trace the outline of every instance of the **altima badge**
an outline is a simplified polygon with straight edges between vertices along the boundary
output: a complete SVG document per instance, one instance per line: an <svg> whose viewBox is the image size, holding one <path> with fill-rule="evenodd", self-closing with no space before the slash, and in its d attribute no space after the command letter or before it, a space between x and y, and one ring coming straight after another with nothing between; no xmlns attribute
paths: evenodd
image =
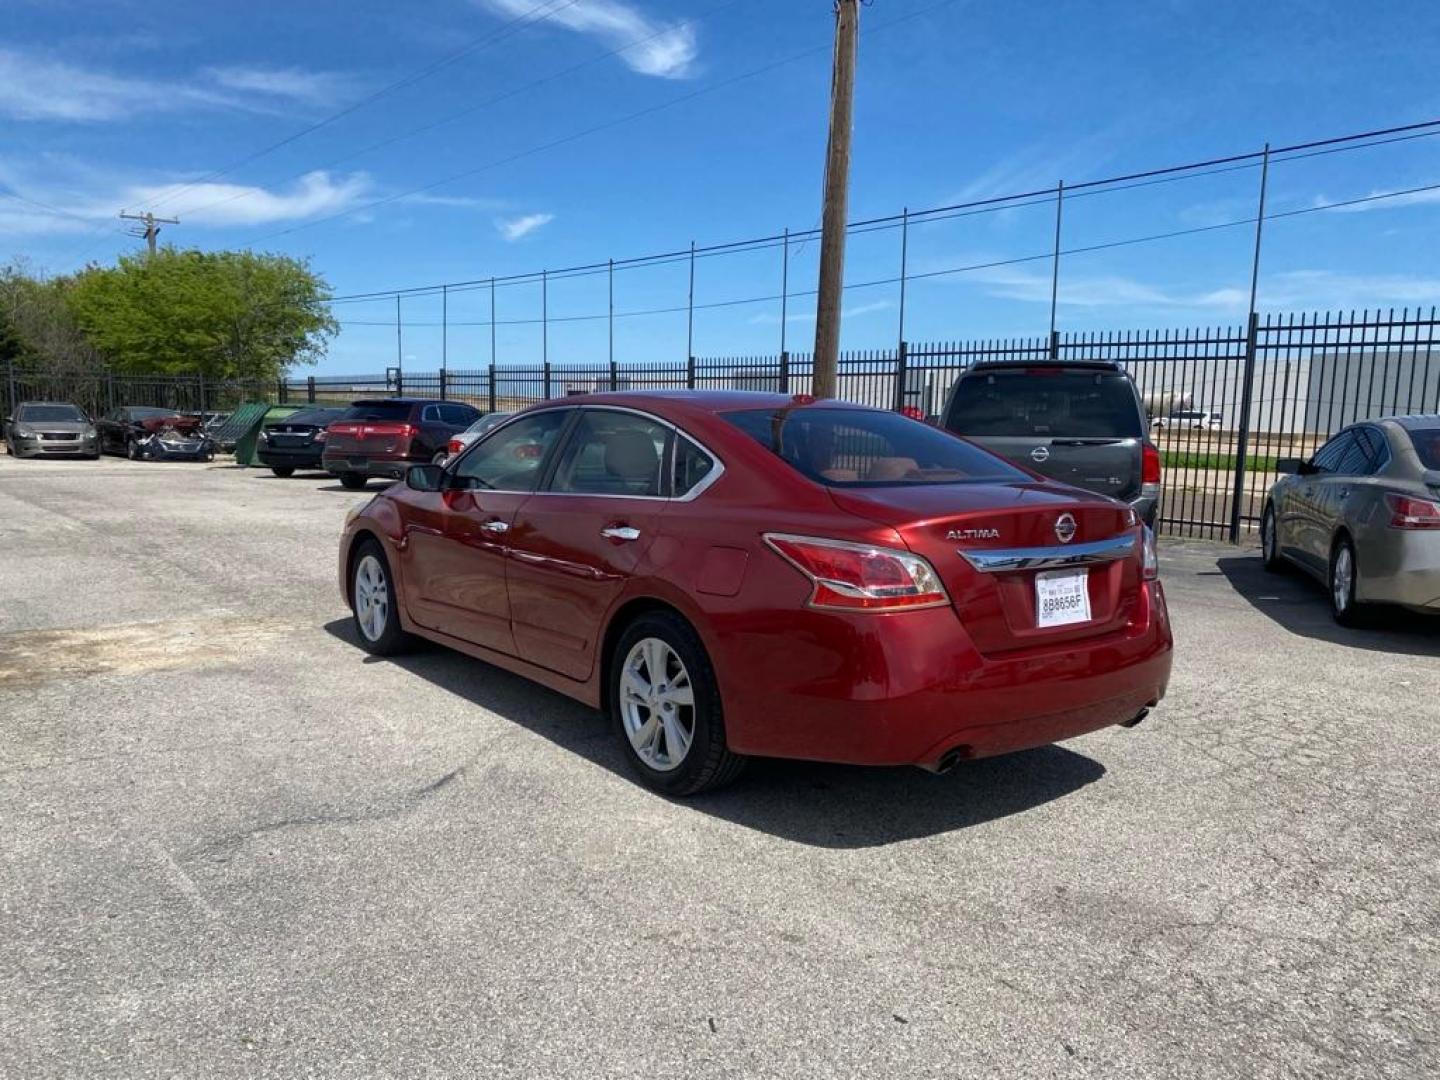
<svg viewBox="0 0 1440 1080"><path fill-rule="evenodd" d="M1062 514L1057 518L1054 528L1056 537L1063 543L1069 543L1077 533L1077 524L1072 514L1067 512Z"/></svg>
<svg viewBox="0 0 1440 1080"><path fill-rule="evenodd" d="M990 540L999 539L1001 533L995 528L975 528L960 530L951 530L947 532L946 539L951 541L962 540Z"/></svg>

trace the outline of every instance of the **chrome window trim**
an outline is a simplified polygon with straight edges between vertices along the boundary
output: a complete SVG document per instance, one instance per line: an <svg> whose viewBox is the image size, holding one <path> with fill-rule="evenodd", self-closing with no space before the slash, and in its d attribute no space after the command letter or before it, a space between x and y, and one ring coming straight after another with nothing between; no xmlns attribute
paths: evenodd
<svg viewBox="0 0 1440 1080"><path fill-rule="evenodd" d="M1136 538L1133 533L1109 539L1078 544L1009 549L975 550L959 549L958 553L977 571L984 573L1048 569L1083 566L1115 561L1132 556L1135 552Z"/></svg>

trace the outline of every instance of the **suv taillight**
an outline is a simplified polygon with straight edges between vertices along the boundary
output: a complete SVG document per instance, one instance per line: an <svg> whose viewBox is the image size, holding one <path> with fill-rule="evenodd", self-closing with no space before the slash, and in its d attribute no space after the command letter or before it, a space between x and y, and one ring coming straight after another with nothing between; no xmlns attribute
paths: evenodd
<svg viewBox="0 0 1440 1080"><path fill-rule="evenodd" d="M447 445L447 454L452 456L460 453L464 449L464 445L458 438L452 438Z"/></svg>
<svg viewBox="0 0 1440 1080"><path fill-rule="evenodd" d="M1147 443L1142 447L1142 495L1146 497L1158 497L1160 493L1162 480L1162 466L1160 453L1156 447Z"/></svg>
<svg viewBox="0 0 1440 1080"><path fill-rule="evenodd" d="M949 600L937 574L926 560L907 551L827 539L781 534L765 534L763 538L769 546L809 578L814 587L808 602L811 607L865 611L894 611L947 604Z"/></svg>
<svg viewBox="0 0 1440 1080"><path fill-rule="evenodd" d="M1386 500L1390 507L1392 514L1389 524L1391 528L1419 530L1440 529L1440 505L1432 501L1399 494L1386 494Z"/></svg>

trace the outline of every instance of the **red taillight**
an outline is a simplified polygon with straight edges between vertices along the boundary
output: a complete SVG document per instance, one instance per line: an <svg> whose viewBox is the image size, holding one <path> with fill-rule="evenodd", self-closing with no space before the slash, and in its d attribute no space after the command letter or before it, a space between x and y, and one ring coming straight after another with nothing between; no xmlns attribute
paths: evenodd
<svg viewBox="0 0 1440 1080"><path fill-rule="evenodd" d="M1432 501L1399 494L1387 494L1386 499L1392 511L1389 527L1403 529L1440 529L1440 505Z"/></svg>
<svg viewBox="0 0 1440 1080"><path fill-rule="evenodd" d="M808 577L815 586L809 601L811 607L871 611L891 611L948 604L949 600L938 576L926 560L907 551L826 539L780 534L767 534L763 537L769 546Z"/></svg>
<svg viewBox="0 0 1440 1080"><path fill-rule="evenodd" d="M413 437L418 432L418 428L409 423L381 422L365 424L363 434L367 436L373 436L403 438Z"/></svg>
<svg viewBox="0 0 1440 1080"><path fill-rule="evenodd" d="M1162 468L1161 455L1156 447L1146 444L1143 448L1142 473L1142 484L1160 485L1162 478Z"/></svg>
<svg viewBox="0 0 1440 1080"><path fill-rule="evenodd" d="M447 453L452 456L460 453L464 448L464 444L458 439L451 439L447 445Z"/></svg>
<svg viewBox="0 0 1440 1080"><path fill-rule="evenodd" d="M328 432L339 435L354 436L358 436L361 428L360 424L352 422L337 422L330 425L327 429Z"/></svg>

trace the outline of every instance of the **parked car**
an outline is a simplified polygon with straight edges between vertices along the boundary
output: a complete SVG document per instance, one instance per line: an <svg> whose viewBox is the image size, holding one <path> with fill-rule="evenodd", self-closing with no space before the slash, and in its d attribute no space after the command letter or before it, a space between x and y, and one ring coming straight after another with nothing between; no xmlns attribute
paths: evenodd
<svg viewBox="0 0 1440 1080"><path fill-rule="evenodd" d="M96 429L88 415L76 405L63 402L32 402L19 402L11 416L6 417L4 423L4 440L8 454L19 457L55 456L97 458L99 453Z"/></svg>
<svg viewBox="0 0 1440 1080"><path fill-rule="evenodd" d="M141 406L121 406L110 410L96 422L101 452L124 455L133 460L152 459L209 461L215 456L215 444L204 432L200 417L181 414L169 409Z"/></svg>
<svg viewBox="0 0 1440 1080"><path fill-rule="evenodd" d="M1178 410L1165 416L1155 417L1151 425L1156 428L1174 428L1200 430L1219 430L1223 424L1222 413L1205 410Z"/></svg>
<svg viewBox="0 0 1440 1080"><path fill-rule="evenodd" d="M443 464L450 458L457 455L482 435L496 427L515 414L511 412L502 412L498 411L484 415L468 428L450 439L444 452L435 456L434 463Z"/></svg>
<svg viewBox="0 0 1440 1080"><path fill-rule="evenodd" d="M600 394L532 407L491 432L446 466L424 465L350 514L339 549L339 581L363 648L379 656L397 652L414 635L445 644L606 710L642 780L672 795L691 793L728 781L749 754L947 769L963 760L1045 744L1111 725L1134 725L1165 695L1173 642L1150 533L1125 503L1036 477L959 438L892 412L768 393L677 391Z"/></svg>
<svg viewBox="0 0 1440 1080"><path fill-rule="evenodd" d="M359 490L373 477L400 479L411 464L429 463L444 452L449 440L479 419L480 412L467 404L423 399L395 398L356 401L330 426L322 458L325 469L335 475L345 487Z"/></svg>
<svg viewBox="0 0 1440 1080"><path fill-rule="evenodd" d="M1341 624L1352 625L1362 617L1367 604L1389 603L1432 614L1440 614L1440 415L1395 417L1355 424L1340 431L1307 460L1279 459L1276 470L1283 474L1271 489L1261 514L1262 557L1267 570L1295 564L1327 585L1333 615Z"/></svg>
<svg viewBox="0 0 1440 1080"><path fill-rule="evenodd" d="M961 375L952 390L942 419L944 427L1031 471L1126 502L1148 526L1154 529L1161 491L1162 469L1159 451L1148 438L1144 409L1134 382L1117 363L1097 361L1040 363L1003 361L978 363Z"/></svg>
<svg viewBox="0 0 1440 1080"><path fill-rule="evenodd" d="M298 469L322 469L322 453L326 443L328 425L341 417L347 410L342 406L308 408L263 426L258 436L256 456L262 465L268 466L277 477L289 477Z"/></svg>

